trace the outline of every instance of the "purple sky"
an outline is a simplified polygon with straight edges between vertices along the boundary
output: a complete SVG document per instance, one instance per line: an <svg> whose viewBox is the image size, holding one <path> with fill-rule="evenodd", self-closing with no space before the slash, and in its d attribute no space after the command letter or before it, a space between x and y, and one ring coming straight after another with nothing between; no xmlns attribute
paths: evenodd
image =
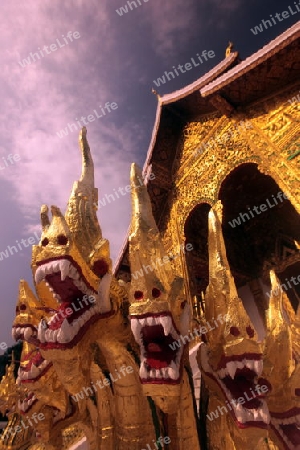
<svg viewBox="0 0 300 450"><path fill-rule="evenodd" d="M214 50L215 57L156 89L161 94L172 92L194 81L222 60L228 41L232 40L243 59L260 48L299 20L300 12L255 35L249 30L270 16L293 7L295 1L253 0L162 0L140 0L141 6L120 17L115 10L126 4L125 0L96 0L64 2L50 0L2 1L0 7L2 21L0 33L1 57L1 85L0 200L1 216L0 253L20 241L34 236L34 231L40 235L39 216L40 204L57 205L64 211L73 182L79 178L81 165L77 130L60 139L56 133L78 118L92 114L107 102L116 102L119 108L87 125L88 137L95 163L96 181L100 198L128 184L130 163L135 160L141 166L145 159L154 123L157 101L151 90L155 86L153 81L179 64L184 64L204 50ZM0 343L12 344L11 328L17 297L19 279L24 278L31 283L30 259L32 249L21 244L22 251L0 260L1 307L0 312ZM130 195L99 209L99 217L104 236L110 240L112 257L115 261L126 234L130 218ZM45 46L64 44L68 31L80 33L80 37L67 45L47 54L39 60L23 67L18 63ZM12 164L6 159L9 154L18 154L21 158Z"/></svg>

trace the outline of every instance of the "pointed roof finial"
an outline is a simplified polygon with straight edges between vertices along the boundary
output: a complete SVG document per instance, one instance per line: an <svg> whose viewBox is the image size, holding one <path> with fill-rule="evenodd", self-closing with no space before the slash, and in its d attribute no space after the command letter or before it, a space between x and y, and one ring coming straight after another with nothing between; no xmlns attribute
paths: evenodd
<svg viewBox="0 0 300 450"><path fill-rule="evenodd" d="M230 40L226 49L225 56L227 59L228 55L229 57L232 52L233 54L233 49L234 45Z"/></svg>
<svg viewBox="0 0 300 450"><path fill-rule="evenodd" d="M155 96L156 94L157 99L159 100L161 98L159 93L153 88L152 87L152 92Z"/></svg>

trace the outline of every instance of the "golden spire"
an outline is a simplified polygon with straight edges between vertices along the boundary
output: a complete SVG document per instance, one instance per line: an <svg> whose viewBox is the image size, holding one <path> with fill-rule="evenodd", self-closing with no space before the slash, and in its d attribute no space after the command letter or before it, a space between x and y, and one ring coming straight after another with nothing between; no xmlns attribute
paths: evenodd
<svg viewBox="0 0 300 450"><path fill-rule="evenodd" d="M7 372L7 376L12 379L12 378L15 379L14 375L15 365L15 358L14 353L12 350L11 357L11 363L9 367L8 368Z"/></svg>
<svg viewBox="0 0 300 450"><path fill-rule="evenodd" d="M105 260L108 266L111 266L109 244L107 240L102 238L102 233L96 213L98 200L98 190L94 184L94 165L89 145L86 137L87 133L86 127L83 127L79 135L79 145L82 156L82 171L80 180L74 182L72 191L68 203L67 211L65 215L65 218L76 245L84 257L93 265L96 261Z"/></svg>
<svg viewBox="0 0 300 450"><path fill-rule="evenodd" d="M86 136L87 132L84 126L79 135L79 142L82 158L82 171L80 179L74 182L68 203L67 209L65 217L57 206L51 206L52 218L51 223L48 214L48 207L44 204L41 209L41 217L42 231L41 241L38 246L33 246L33 251L32 255L33 267L41 259L46 259L54 256L61 257L73 251L80 253L82 258L94 272L97 277L101 277L106 273L111 270L111 264L109 246L109 242L103 238L96 212L97 207L98 191L94 185L94 166L89 145ZM45 296L45 292L41 292L39 283L37 283L37 289L39 297Z"/></svg>
<svg viewBox="0 0 300 450"><path fill-rule="evenodd" d="M209 283L205 297L205 315L207 321L211 320L221 314L226 315L226 323L221 325L209 334L211 345L219 341L226 340L226 346L236 345L237 340L233 332L233 328L238 327L239 337L239 342L248 342L249 349L257 345L258 337L253 325L250 320L243 305L242 301L239 297L233 276L232 277L230 266L227 258L221 223L215 211L212 208L209 213ZM220 211L220 205L218 205L218 211Z"/></svg>
<svg viewBox="0 0 300 450"><path fill-rule="evenodd" d="M145 276L132 277L131 286L131 291L133 296L135 291L141 291L147 294L148 298L152 298L151 292L154 287L165 293L170 289L172 274L170 264L166 263L160 265L159 262L163 261L167 262L168 258L163 247L159 231L152 213L152 208L150 199L146 187L142 182L142 171L134 162L131 167L131 172L132 214L131 228L129 239L130 250L129 254L130 260L131 274L137 274L140 270L148 272Z"/></svg>
<svg viewBox="0 0 300 450"><path fill-rule="evenodd" d="M283 297L286 297L286 293L281 289L279 281L274 271L270 270L271 289L271 293L267 315L267 329L268 331L266 341L266 360L275 367L277 375L276 381L280 387L290 376L292 369L291 363L292 359L292 350L291 333L290 328L283 316ZM279 354L281 358L277 358Z"/></svg>

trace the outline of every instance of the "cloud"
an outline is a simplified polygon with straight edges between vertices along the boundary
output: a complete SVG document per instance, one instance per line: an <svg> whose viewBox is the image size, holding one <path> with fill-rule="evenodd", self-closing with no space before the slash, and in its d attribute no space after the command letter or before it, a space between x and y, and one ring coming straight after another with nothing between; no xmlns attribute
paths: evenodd
<svg viewBox="0 0 300 450"><path fill-rule="evenodd" d="M151 30L151 38L153 47L156 53L164 58L168 58L181 51L186 45L190 38L197 34L197 28L201 25L196 18L196 3L192 0L186 0L183 2L149 0L153 2L149 7L149 13L144 15L144 19L148 24Z"/></svg>
<svg viewBox="0 0 300 450"><path fill-rule="evenodd" d="M149 27L151 34L151 40L154 52L166 61L173 58L175 54L180 54L193 39L199 36L199 31L203 30L203 35L207 34L207 30L213 22L214 27L222 26L225 17L227 20L237 8L242 5L242 0L212 0L208 6L206 0L201 0L198 3L193 0L186 0L183 2L180 0L171 0L161 2L157 0L151 0L144 6L139 18Z"/></svg>
<svg viewBox="0 0 300 450"><path fill-rule="evenodd" d="M78 148L78 132L69 133L67 137L59 139L56 133L81 116L85 117L107 101L124 104L122 90L116 89L117 75L106 70L109 57L112 65L117 64L117 56L113 50L117 44L115 33L107 33L107 7L100 7L96 1L90 2L88 10L82 1L76 2L76 8L70 4L58 4L48 1L38 5L31 0L17 7L15 3L4 5L4 15L14 16L14 28L5 21L2 36L6 49L2 72L4 83L2 90L2 104L5 115L0 122L0 130L6 138L2 141L1 156L5 157L10 153L20 155L21 160L15 165L0 172L0 188L4 181L11 184L11 201L21 208L24 219L24 233L37 231L40 204L56 204L64 210L73 182L80 176L81 158ZM110 192L129 183L129 161L134 157L139 139L135 126L130 132L130 122L118 124L117 111L88 125L88 136L95 161L97 183L101 191ZM109 214L104 213L104 226L120 248L120 219L118 212L129 221L129 203L125 200L118 205L108 206ZM63 42L62 34L66 36L69 30L80 32L81 38L23 68L17 62L59 39ZM99 25L95 33L90 31L90 23ZM119 251L114 247L114 257ZM127 226L123 224L123 235ZM97 51L101 41L101 50Z"/></svg>

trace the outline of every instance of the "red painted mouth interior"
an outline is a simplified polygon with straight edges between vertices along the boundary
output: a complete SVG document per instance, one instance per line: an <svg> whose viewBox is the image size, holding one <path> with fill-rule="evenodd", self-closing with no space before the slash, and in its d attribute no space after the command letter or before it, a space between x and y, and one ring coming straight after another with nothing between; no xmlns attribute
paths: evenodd
<svg viewBox="0 0 300 450"><path fill-rule="evenodd" d="M142 329L142 335L143 343L145 348L147 364L148 364L150 369L157 369L164 368L169 366L172 360L175 360L178 349L174 350L171 349L170 344L174 344L174 339L169 333L166 337L164 334L164 330L162 325L154 325L152 326L144 326Z"/></svg>
<svg viewBox="0 0 300 450"><path fill-rule="evenodd" d="M68 276L62 282L61 277L61 271L46 275L45 279L54 290L54 292L60 296L62 302L69 302L71 303L76 300L79 296L83 297L83 294L78 287L74 284L73 279Z"/></svg>
<svg viewBox="0 0 300 450"><path fill-rule="evenodd" d="M289 441L293 444L295 448L300 448L300 431L295 422L294 424L292 424L280 425L281 428L284 434L288 437Z"/></svg>
<svg viewBox="0 0 300 450"><path fill-rule="evenodd" d="M94 302L90 302L86 297L83 301L85 294L74 284L73 279L67 276L62 282L61 277L61 272L57 272L55 273L46 275L46 280L53 289L55 293L59 295L61 299L59 308L57 312L56 320L50 323L49 328L53 330L59 329L64 319L67 318L68 322L71 323L94 305ZM72 309L72 313L67 314L66 309L68 308Z"/></svg>
<svg viewBox="0 0 300 450"><path fill-rule="evenodd" d="M33 394L35 393L31 392L25 397L24 401L27 401L27 403L30 399L31 401L31 398L35 395Z"/></svg>
<svg viewBox="0 0 300 450"><path fill-rule="evenodd" d="M35 350L36 351L31 352L28 354L24 355L24 357L22 357L21 366L21 367L24 372L28 372L30 371L33 364L37 367L38 367L45 361L40 352ZM30 356L30 360L25 366L23 362L23 361L27 361L29 358ZM35 353L37 353L33 356L31 356Z"/></svg>
<svg viewBox="0 0 300 450"><path fill-rule="evenodd" d="M264 397L264 394L259 394L255 389L256 384L254 381L257 376L255 372L246 367L241 369L237 369L233 380L229 375L223 378L222 381L230 392L233 398L233 399L237 400L240 396L246 401L243 403L243 407L250 409L258 409L262 404L258 397ZM246 400L248 396L250 400Z"/></svg>
<svg viewBox="0 0 300 450"><path fill-rule="evenodd" d="M25 416L33 407L37 402L39 400L35 399L32 403L31 405L28 405L25 411L21 410L19 410L19 413L22 415L20 416ZM30 392L24 397L23 402L25 401L29 402L32 398L34 395L34 393L32 392Z"/></svg>

